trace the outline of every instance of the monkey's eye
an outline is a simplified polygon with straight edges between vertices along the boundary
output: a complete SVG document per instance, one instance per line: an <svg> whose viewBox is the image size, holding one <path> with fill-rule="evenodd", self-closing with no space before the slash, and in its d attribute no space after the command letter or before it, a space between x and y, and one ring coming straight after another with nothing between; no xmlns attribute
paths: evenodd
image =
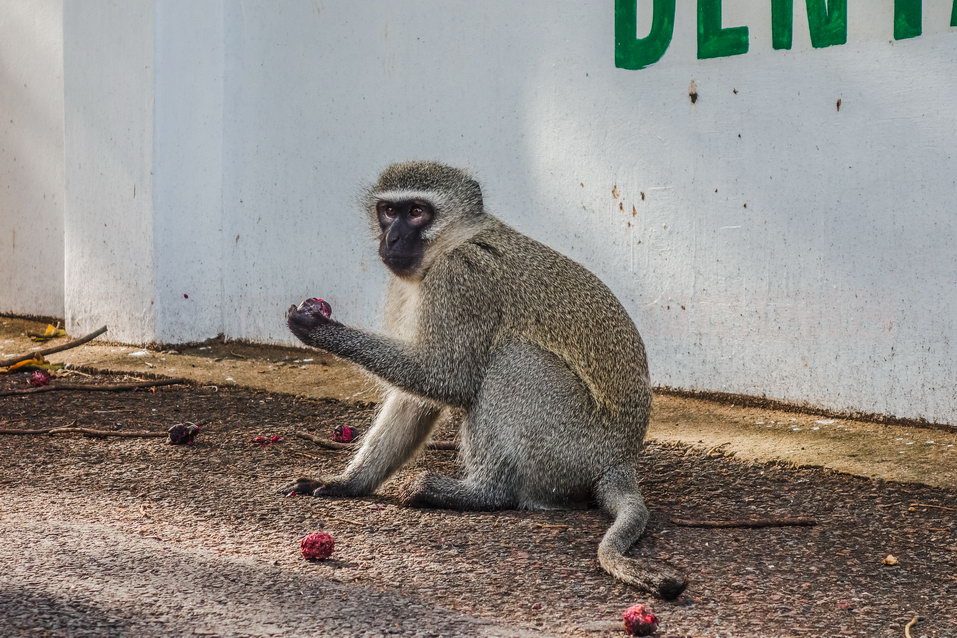
<svg viewBox="0 0 957 638"><path fill-rule="evenodd" d="M419 206L414 206L410 209L409 216L412 218L418 218L422 217L425 213L423 207Z"/></svg>
<svg viewBox="0 0 957 638"><path fill-rule="evenodd" d="M394 206L391 202L383 201L379 201L376 206L377 214L382 218L394 219L398 213Z"/></svg>

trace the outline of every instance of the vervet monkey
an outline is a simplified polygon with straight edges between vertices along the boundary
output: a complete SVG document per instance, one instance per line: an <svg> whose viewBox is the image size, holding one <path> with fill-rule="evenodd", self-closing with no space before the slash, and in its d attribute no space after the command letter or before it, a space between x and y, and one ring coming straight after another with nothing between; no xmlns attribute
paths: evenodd
<svg viewBox="0 0 957 638"><path fill-rule="evenodd" d="M389 166L365 195L364 206L379 237L379 256L392 274L385 312L387 337L346 326L311 304L288 308L287 326L303 342L356 363L386 382L388 393L374 423L348 467L339 476L298 480L282 491L340 497L369 495L423 448L444 407L463 408L466 414L460 430L463 479L424 472L401 488L401 501L412 506L473 510L513 508L564 508L596 500L614 519L598 547L601 567L622 581L672 600L682 592L687 582L666 564L623 556L644 531L650 515L639 492L640 457L652 400L644 345L632 320L610 290L582 266L515 230L485 211L480 185L462 170L432 162L408 162Z"/></svg>

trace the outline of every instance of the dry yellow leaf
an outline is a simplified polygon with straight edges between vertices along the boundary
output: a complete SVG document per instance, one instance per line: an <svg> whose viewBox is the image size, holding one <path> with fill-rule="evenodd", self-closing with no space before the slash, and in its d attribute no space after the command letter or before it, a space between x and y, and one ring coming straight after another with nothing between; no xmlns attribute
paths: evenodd
<svg viewBox="0 0 957 638"><path fill-rule="evenodd" d="M63 363L51 363L42 356L38 354L31 358L14 364L4 369L0 369L0 372L7 372L24 371L34 369L41 369L53 372L63 368Z"/></svg>
<svg viewBox="0 0 957 638"><path fill-rule="evenodd" d="M28 335L32 341L39 342L43 342L66 335L65 330L57 326L48 323L45 329L42 333L32 333Z"/></svg>

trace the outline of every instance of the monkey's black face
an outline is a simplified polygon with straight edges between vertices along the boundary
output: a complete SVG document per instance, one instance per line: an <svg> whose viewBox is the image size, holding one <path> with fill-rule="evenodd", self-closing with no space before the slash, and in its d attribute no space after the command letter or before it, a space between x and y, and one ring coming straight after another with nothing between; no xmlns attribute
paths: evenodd
<svg viewBox="0 0 957 638"><path fill-rule="evenodd" d="M380 241L379 254L384 264L395 274L400 277L408 277L414 275L421 264L427 243L423 233L434 222L435 212L430 203L420 200L394 201L380 200L376 206L379 224L382 231Z"/></svg>

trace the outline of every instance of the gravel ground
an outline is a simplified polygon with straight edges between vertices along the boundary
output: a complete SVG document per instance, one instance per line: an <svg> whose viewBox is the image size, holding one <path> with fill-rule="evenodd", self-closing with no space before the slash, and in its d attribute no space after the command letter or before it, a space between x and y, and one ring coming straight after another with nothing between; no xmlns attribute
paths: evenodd
<svg viewBox="0 0 957 638"><path fill-rule="evenodd" d="M912 637L953 638L957 635L957 510L957 494L952 490L854 477L822 469L748 463L677 446L649 445L644 493L654 515L648 534L632 553L667 560L687 573L692 585L675 604L649 599L611 580L597 565L595 545L609 522L596 510L472 513L406 509L393 498L400 479L422 469L455 472L454 452L429 451L375 497L358 500L283 499L273 491L294 477L335 471L347 461L348 452L324 450L291 434L299 429L327 436L340 423L367 427L374 408L228 388L176 386L125 393L53 392L31 396L0 397L0 428L22 429L68 425L124 430L162 430L184 420L209 422L194 446L168 446L163 439L8 435L0 438L0 636L362 636L366 635L621 636L621 611L635 602L649 603L663 621L658 636L699 638L815 636L902 637L905 623L919 615ZM670 517L713 519L789 515L815 516L816 527L717 530L673 526ZM338 541L333 559L309 564L298 556L297 539L322 528ZM26 387L23 375L0 376L0 390ZM257 435L287 437L263 449L250 441ZM896 566L881 563L889 553L899 559ZM122 379L102 377L85 380L98 383ZM452 423L437 438L452 437Z"/></svg>

